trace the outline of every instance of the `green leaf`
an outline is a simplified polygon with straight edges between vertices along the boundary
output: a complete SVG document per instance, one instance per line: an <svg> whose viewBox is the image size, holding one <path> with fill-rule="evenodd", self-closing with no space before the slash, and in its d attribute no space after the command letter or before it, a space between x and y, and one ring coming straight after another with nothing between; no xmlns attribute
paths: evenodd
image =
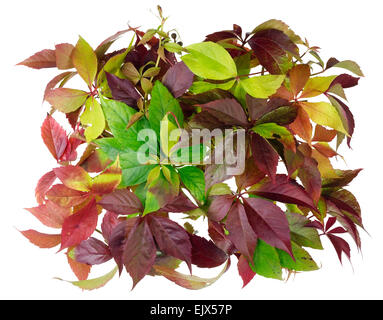
<svg viewBox="0 0 383 320"><path fill-rule="evenodd" d="M258 76L246 79L241 79L240 81L241 85L248 94L256 98L261 98L265 99L274 94L277 90L282 84L285 78L285 75L264 75L262 76Z"/></svg>
<svg viewBox="0 0 383 320"><path fill-rule="evenodd" d="M165 49L170 52L177 53L181 52L182 51L187 51L184 48L177 43L169 42L168 42L164 44Z"/></svg>
<svg viewBox="0 0 383 320"><path fill-rule="evenodd" d="M337 111L334 106L329 103L323 102L317 102L313 103L307 102L299 102L303 108L307 113L312 121L320 125L329 127L347 135L348 133L343 126L342 121Z"/></svg>
<svg viewBox="0 0 383 320"><path fill-rule="evenodd" d="M283 267L293 271L313 271L319 269L317 265L308 252L296 244L297 243L292 242L292 250L295 261L291 258L291 256L284 251L279 249L276 249L278 253L281 265Z"/></svg>
<svg viewBox="0 0 383 320"><path fill-rule="evenodd" d="M131 117L135 115L138 112L136 110L126 105L125 103L109 99L101 98L101 104L103 109L109 126L115 138L118 140L122 147L125 147L135 151L145 142L141 141L138 141L137 137L140 130L144 129L149 127L146 118L142 118L136 122L127 129L127 127L130 122Z"/></svg>
<svg viewBox="0 0 383 320"><path fill-rule="evenodd" d="M259 239L258 241L254 255L254 264L249 264L253 271L262 276L275 279L282 280L282 268L280 262L278 253L276 249L265 242Z"/></svg>
<svg viewBox="0 0 383 320"><path fill-rule="evenodd" d="M75 67L79 74L84 80L88 85L90 87L91 87L97 73L98 62L97 57L95 53L89 44L80 36L79 39L72 54L72 60Z"/></svg>
<svg viewBox="0 0 383 320"><path fill-rule="evenodd" d="M218 183L214 185L209 189L208 194L210 196L216 196L223 195L232 194L232 192L229 186L225 183Z"/></svg>
<svg viewBox="0 0 383 320"><path fill-rule="evenodd" d="M85 106L85 110L80 118L81 124L86 127L85 131L85 135L87 142L89 142L99 137L104 130L105 126L105 121L104 114L102 110L101 106L97 100L94 97L87 99Z"/></svg>
<svg viewBox="0 0 383 320"><path fill-rule="evenodd" d="M235 82L235 80L230 80L230 81L223 83L219 83L219 84L202 81L195 81L189 89L189 91L195 94L199 94L208 91L215 89L230 90L233 86Z"/></svg>
<svg viewBox="0 0 383 320"><path fill-rule="evenodd" d="M273 139L277 138L278 139L287 146L291 148L295 148L295 142L294 137L289 130L285 127L278 125L275 123L265 123L257 125L252 129L252 130L266 139Z"/></svg>
<svg viewBox="0 0 383 320"><path fill-rule="evenodd" d="M356 62L350 60L346 60L337 63L331 67L336 67L345 69L350 71L359 76L363 77L364 75L359 66Z"/></svg>
<svg viewBox="0 0 383 320"><path fill-rule="evenodd" d="M303 89L303 91L300 97L301 98L305 98L314 97L326 92L330 85L337 76L335 74L334 76L320 77L314 77L309 79L305 85Z"/></svg>
<svg viewBox="0 0 383 320"><path fill-rule="evenodd" d="M163 119L167 113L172 113L176 117L179 124L182 128L184 118L182 110L179 105L179 102L172 95L169 91L160 81L156 81L153 87L151 94L151 100L149 108L149 122L152 129L156 131L158 138L160 135L160 124ZM173 117L168 118L172 123L178 127L177 123Z"/></svg>
<svg viewBox="0 0 383 320"><path fill-rule="evenodd" d="M177 143L181 134L181 132L176 125L175 125L170 121L169 120L169 116L171 119L172 115L168 114L166 114L162 120L161 123L160 135L160 139L161 149L168 158L170 154L170 151Z"/></svg>
<svg viewBox="0 0 383 320"><path fill-rule="evenodd" d="M300 246L306 247L310 247L316 249L323 249L318 232L315 228L305 227L306 224L310 222L307 218L303 216L298 213L291 212L287 212L286 214L288 221L290 230L291 240Z"/></svg>
<svg viewBox="0 0 383 320"><path fill-rule="evenodd" d="M203 205L205 201L205 185L204 172L197 167L191 166L187 166L189 167L184 167L179 169L178 171L180 175L181 179L183 183L193 196Z"/></svg>
<svg viewBox="0 0 383 320"><path fill-rule="evenodd" d="M84 104L89 94L84 91L75 89L65 88L58 88L49 91L46 93L45 98L54 108L64 113L69 113L75 111Z"/></svg>
<svg viewBox="0 0 383 320"><path fill-rule="evenodd" d="M238 73L238 75L247 75L250 73L251 65L250 67L251 61L251 52L249 52L245 54L238 57L234 59L235 61Z"/></svg>
<svg viewBox="0 0 383 320"><path fill-rule="evenodd" d="M106 285L115 275L117 273L118 267L116 266L113 270L103 276L97 278L85 280L77 281L67 281L59 278L55 278L58 280L65 281L70 283L84 290L92 290L100 288Z"/></svg>
<svg viewBox="0 0 383 320"><path fill-rule="evenodd" d="M221 46L213 42L208 41L208 42L197 43L186 47L189 53L181 58L191 71L198 76L206 79L219 80L224 80L236 77L237 75L237 71L235 63L228 52Z"/></svg>

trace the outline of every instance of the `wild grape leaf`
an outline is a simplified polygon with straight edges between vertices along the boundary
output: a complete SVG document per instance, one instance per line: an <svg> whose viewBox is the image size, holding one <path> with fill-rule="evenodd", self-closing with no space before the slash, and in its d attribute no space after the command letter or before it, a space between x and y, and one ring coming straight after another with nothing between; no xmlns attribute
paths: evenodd
<svg viewBox="0 0 383 320"><path fill-rule="evenodd" d="M259 98L266 99L275 93L276 93L278 88L280 88L285 78L285 75L274 75L263 75L249 78L241 79L240 83L243 89L250 95L255 98Z"/></svg>
<svg viewBox="0 0 383 320"><path fill-rule="evenodd" d="M86 159L82 158L77 165L79 165L87 171L87 172L92 173L96 173L104 171L111 163L112 161L113 160L109 159L108 155L100 149L97 149L93 151L85 158Z"/></svg>
<svg viewBox="0 0 383 320"><path fill-rule="evenodd" d="M98 57L102 57L107 51L113 43L123 35L128 32L130 31L134 31L137 29L133 28L127 28L129 29L125 29L118 32L109 37L100 43L95 50L96 53Z"/></svg>
<svg viewBox="0 0 383 320"><path fill-rule="evenodd" d="M53 186L46 194L46 197L57 205L64 208L69 208L80 204L84 202L89 196L88 192L83 192L71 189L62 184L58 184Z"/></svg>
<svg viewBox="0 0 383 320"><path fill-rule="evenodd" d="M96 265L101 264L110 260L112 256L109 249L107 245L101 241L92 237L87 240L82 241L75 249L75 260L81 263L92 265Z"/></svg>
<svg viewBox="0 0 383 320"><path fill-rule="evenodd" d="M284 212L280 208L269 201L257 198L246 198L244 202L245 209L249 223L259 238L271 245L287 252L292 256L291 242L290 237L290 231L287 218Z"/></svg>
<svg viewBox="0 0 383 320"><path fill-rule="evenodd" d="M342 68L350 71L359 76L363 77L364 75L360 68L358 64L353 61L349 60L341 61L341 62L336 59L337 58L333 58L331 59L330 59L326 66L326 69L332 68L333 67Z"/></svg>
<svg viewBox="0 0 383 320"><path fill-rule="evenodd" d="M255 163L257 167L261 171L266 174L275 182L275 179L279 157L278 153L274 149L267 140L255 133L253 133L251 137L251 145L252 155Z"/></svg>
<svg viewBox="0 0 383 320"><path fill-rule="evenodd" d="M222 271L219 273L217 277L211 278L201 278L196 276L183 274L176 271L174 269L163 266L159 266L155 265L154 269L156 273L163 276L169 280L182 287L192 290L198 290L204 288L213 284L227 271L230 266L230 260L228 260Z"/></svg>
<svg viewBox="0 0 383 320"><path fill-rule="evenodd" d="M350 260L350 254L351 250L349 244L343 239L339 237L329 233L327 234L326 234L329 239L334 247L335 250L341 263L342 263L342 253L344 253Z"/></svg>
<svg viewBox="0 0 383 320"><path fill-rule="evenodd" d="M92 180L88 173L81 167L77 166L67 165L69 166L65 166L53 169L58 179L67 187L74 190L86 192L91 190Z"/></svg>
<svg viewBox="0 0 383 320"><path fill-rule="evenodd" d="M306 98L313 97L317 96L326 92L334 80L337 76L333 75L335 76L319 77L315 77L309 78L303 89L303 91L301 95L300 94L300 98Z"/></svg>
<svg viewBox="0 0 383 320"><path fill-rule="evenodd" d="M124 246L123 261L125 268L132 278L133 282L133 289L137 284L151 269L155 262L157 249L148 223L146 219L140 219L130 232L127 240Z"/></svg>
<svg viewBox="0 0 383 320"><path fill-rule="evenodd" d="M321 175L318 169L318 164L316 160L310 157L304 157L302 165L298 171L298 176L302 183L306 191L311 197L316 204L319 200L321 193L322 182Z"/></svg>
<svg viewBox="0 0 383 320"><path fill-rule="evenodd" d="M255 273L264 277L282 280L282 266L281 266L277 250L265 242L259 239L255 250L253 262L250 266Z"/></svg>
<svg viewBox="0 0 383 320"><path fill-rule="evenodd" d="M148 218L150 229L160 250L169 255L186 262L191 271L192 255L192 248L190 240L189 235L185 229L175 222L167 218L162 217L155 215L149 215Z"/></svg>
<svg viewBox="0 0 383 320"><path fill-rule="evenodd" d="M337 133L336 130L330 130L320 125L316 125L314 136L312 140L312 141L331 142L335 137Z"/></svg>
<svg viewBox="0 0 383 320"><path fill-rule="evenodd" d="M339 177L333 178L323 179L322 186L325 188L332 188L336 187L340 188L348 185L362 170L363 169L358 169L354 170L335 170L338 176Z"/></svg>
<svg viewBox="0 0 383 320"><path fill-rule="evenodd" d="M64 113L70 113L75 111L83 105L88 97L88 93L84 91L75 89L65 88L57 88L53 89L46 93L45 100L49 102L54 108Z"/></svg>
<svg viewBox="0 0 383 320"><path fill-rule="evenodd" d="M73 72L67 71L69 72L64 72L56 76L51 80L48 82L45 88L44 93L44 97L43 99L45 102L47 94L53 89L60 83L60 87L61 87L71 78L76 74L77 74L77 72Z"/></svg>
<svg viewBox="0 0 383 320"><path fill-rule="evenodd" d="M284 65L283 65L287 58L286 51L296 56L299 51L298 47L290 39L285 33L279 30L275 29L264 29L256 32L248 42L250 46L253 50L261 65L268 71L272 74L279 74L284 73L285 69Z"/></svg>
<svg viewBox="0 0 383 320"><path fill-rule="evenodd" d="M192 264L196 265L201 268L213 268L218 266L224 263L228 259L228 255L223 251L216 246L212 241L209 241L202 237L193 234L189 234L190 240L192 247Z"/></svg>
<svg viewBox="0 0 383 320"><path fill-rule="evenodd" d="M228 175L227 172L227 166L224 164L210 164L212 165L207 165L205 169L205 176L206 188L207 190L215 184L220 183L232 177L232 175Z"/></svg>
<svg viewBox="0 0 383 320"><path fill-rule="evenodd" d="M143 210L142 204L138 198L134 193L127 189L118 189L111 193L104 196L101 201L98 202L104 209L109 210L118 214L126 215L135 213L140 212Z"/></svg>
<svg viewBox="0 0 383 320"><path fill-rule="evenodd" d="M119 101L123 102L132 107L136 106L137 100L141 98L141 96L138 92L135 87L130 80L126 79L122 79L110 73L105 72L107 81L112 94L113 99Z"/></svg>
<svg viewBox="0 0 383 320"><path fill-rule="evenodd" d="M102 287L106 285L115 275L118 270L116 266L113 270L103 276L97 278L85 280L73 281L68 281L57 278L55 279L68 282L84 290L94 290Z"/></svg>
<svg viewBox="0 0 383 320"><path fill-rule="evenodd" d="M43 175L39 180L35 189L35 196L38 203L39 205L43 204L45 197L45 195L56 179L56 175L55 175L54 171L49 171L49 172Z"/></svg>
<svg viewBox="0 0 383 320"><path fill-rule="evenodd" d="M71 269L77 278L77 279L81 281L83 280L87 280L92 267L93 266L82 263L78 262L74 259L74 248L68 248L68 250L66 254L68 263Z"/></svg>
<svg viewBox="0 0 383 320"><path fill-rule="evenodd" d="M215 89L230 90L233 86L235 84L235 80L231 80L223 83L214 83L203 81L195 81L189 89L189 91L193 93L194 94L199 94Z"/></svg>
<svg viewBox="0 0 383 320"><path fill-rule="evenodd" d="M285 252L281 250L277 249L280 261L282 267L294 271L311 271L318 270L319 268L313 259L308 252L296 244L297 243L292 242L292 251L294 258L294 260Z"/></svg>
<svg viewBox="0 0 383 320"><path fill-rule="evenodd" d="M290 85L291 90L295 97L297 97L309 79L310 75L311 75L310 66L306 64L301 64L303 65L297 65L295 66L289 71Z"/></svg>
<svg viewBox="0 0 383 320"><path fill-rule="evenodd" d="M104 216L102 221L101 228L102 234L106 242L109 243L112 232L114 229L121 221L118 217L118 214L115 213L111 211L107 211Z"/></svg>
<svg viewBox="0 0 383 320"><path fill-rule="evenodd" d="M292 131L304 140L309 143L311 142L312 136L312 126L308 113L302 107L298 107L298 111L297 116L294 122L292 122L289 126Z"/></svg>
<svg viewBox="0 0 383 320"><path fill-rule="evenodd" d="M189 54L182 56L182 60L193 73L205 79L220 80L224 80L235 77L237 75L237 71L235 63L228 52L221 46L213 42L208 41L200 43L193 44L187 47Z"/></svg>
<svg viewBox="0 0 383 320"><path fill-rule="evenodd" d="M205 200L205 180L203 171L197 167L191 166L186 166L178 170L182 182L190 192L200 203L204 204Z"/></svg>
<svg viewBox="0 0 383 320"><path fill-rule="evenodd" d="M139 223L139 218L131 218L127 219L124 219L112 227L108 242L110 251L119 269L119 274L121 275L123 268L123 255L125 247L126 242L129 236L131 231L135 228L137 223Z"/></svg>
<svg viewBox="0 0 383 320"><path fill-rule="evenodd" d="M78 211L65 219L63 225L61 235L61 246L60 250L70 247L78 245L82 241L88 239L93 233L96 228L97 224L98 216L98 212L96 202L93 198L88 204Z"/></svg>
<svg viewBox="0 0 383 320"><path fill-rule="evenodd" d="M40 206L32 208L26 208L32 214L41 222L45 225L52 228L61 228L65 218L69 216L71 212L69 208L63 208L50 201L47 201L46 204L41 204Z"/></svg>
<svg viewBox="0 0 383 320"><path fill-rule="evenodd" d="M266 139L278 139L285 147L294 151L295 153L296 149L296 145L294 137L292 133L285 127L272 122L268 123L264 123L258 124L252 128L252 132L253 131L259 135Z"/></svg>
<svg viewBox="0 0 383 320"><path fill-rule="evenodd" d="M217 246L218 247L229 255L233 254L236 251L232 242L228 237L228 236L225 232L225 230L223 224L209 220L208 223L209 227L208 228L208 232L210 237Z"/></svg>
<svg viewBox="0 0 383 320"><path fill-rule="evenodd" d="M71 44L67 43L62 43L55 46L56 64L58 69L64 70L73 68L74 66L71 58L74 48L75 47Z"/></svg>
<svg viewBox="0 0 383 320"><path fill-rule="evenodd" d="M310 208L312 210L317 211L312 199L300 185L293 180L289 179L286 175L279 174L277 175L274 183L270 181L264 184L252 192L257 195L271 200L276 201L295 204Z"/></svg>
<svg viewBox="0 0 383 320"><path fill-rule="evenodd" d="M323 249L318 233L314 228L309 226L310 220L300 214L292 212L287 212L286 215L289 225L290 230L291 240L297 244L304 247L309 247L322 250Z"/></svg>
<svg viewBox="0 0 383 320"><path fill-rule="evenodd" d="M114 163L109 166L105 171L93 178L92 182L91 191L96 194L102 195L103 194L109 194L113 192L120 184L122 179L122 171L120 165L119 158Z"/></svg>
<svg viewBox="0 0 383 320"><path fill-rule="evenodd" d="M214 197L209 207L207 214L209 218L213 221L217 221L218 222L225 218L229 211L232 205L234 198L234 196L230 194L231 195L223 195Z"/></svg>
<svg viewBox="0 0 383 320"><path fill-rule="evenodd" d="M184 62L178 62L168 69L168 70L165 74L162 79L163 84L167 87L174 97L177 98L181 96L189 89L193 82L194 74L190 70L185 64Z"/></svg>
<svg viewBox="0 0 383 320"><path fill-rule="evenodd" d="M249 126L246 115L241 105L234 99L224 99L220 100L217 100L201 105L202 110L206 110L207 111L221 122L227 125L239 125L245 127Z"/></svg>
<svg viewBox="0 0 383 320"><path fill-rule="evenodd" d="M198 208L181 190L178 195L173 200L166 204L167 205L163 207L159 210L162 212L171 212L175 213L182 212L187 212Z"/></svg>
<svg viewBox="0 0 383 320"><path fill-rule="evenodd" d="M253 279L256 274L251 268L248 261L247 260L243 255L240 255L237 266L239 275L241 276L243 283L243 288Z"/></svg>
<svg viewBox="0 0 383 320"><path fill-rule="evenodd" d="M97 57L95 53L88 43L80 36L79 39L73 51L72 56L72 61L78 73L83 79L90 88L97 74L97 70L98 62Z"/></svg>
<svg viewBox="0 0 383 320"><path fill-rule="evenodd" d="M41 132L42 138L45 144L54 158L57 160L59 160L63 154L66 148L68 143L68 139L65 131L57 122L54 118L48 115L45 120L41 128Z"/></svg>
<svg viewBox="0 0 383 320"><path fill-rule="evenodd" d="M52 248L60 244L61 240L61 235L59 234L47 234L38 232L34 230L26 230L24 231L20 231L31 243L41 248Z"/></svg>
<svg viewBox="0 0 383 320"><path fill-rule="evenodd" d="M292 41L297 44L303 44L303 42L300 37L293 32L288 25L283 22L283 21L275 19L271 19L257 26L251 33L253 34L258 32L258 31L271 29L275 29L281 31L287 35L290 39Z"/></svg>
<svg viewBox="0 0 383 320"><path fill-rule="evenodd" d="M101 135L105 128L105 118L100 104L93 96L92 98L88 98L85 104L85 111L81 114L80 119L81 123L85 128L85 135L87 142L97 139Z"/></svg>
<svg viewBox="0 0 383 320"><path fill-rule="evenodd" d="M252 260L257 242L257 235L250 224L243 205L238 201L231 207L226 222L226 228L229 232L229 238L233 243L238 250L245 256L248 261L252 261Z"/></svg>
<svg viewBox="0 0 383 320"><path fill-rule="evenodd" d="M56 57L55 50L47 49L46 49L36 53L30 57L19 63L16 65L23 65L32 68L36 69L49 68L56 67Z"/></svg>
<svg viewBox="0 0 383 320"><path fill-rule="evenodd" d="M241 190L253 185L259 182L265 177L265 173L258 169L252 157L248 157L250 158L246 159L244 172L240 175L235 175L236 184L239 190Z"/></svg>
<svg viewBox="0 0 383 320"><path fill-rule="evenodd" d="M339 75L334 79L330 85L329 90L337 84L340 84L342 88L350 88L355 86L358 85L359 79L361 78L354 77L348 74L342 74L340 75Z"/></svg>

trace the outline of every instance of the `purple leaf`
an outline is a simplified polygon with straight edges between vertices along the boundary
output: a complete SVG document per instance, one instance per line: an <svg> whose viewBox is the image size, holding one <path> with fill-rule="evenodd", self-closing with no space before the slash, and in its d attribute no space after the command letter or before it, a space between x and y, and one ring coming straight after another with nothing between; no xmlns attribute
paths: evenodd
<svg viewBox="0 0 383 320"><path fill-rule="evenodd" d="M136 106L136 101L142 97L138 92L135 87L130 80L126 79L122 79L112 74L105 72L107 81L112 94L113 99L123 102L132 107Z"/></svg>
<svg viewBox="0 0 383 320"><path fill-rule="evenodd" d="M253 279L256 274L250 267L249 263L243 255L242 254L239 258L237 266L239 274L241 277L243 281L243 288Z"/></svg>
<svg viewBox="0 0 383 320"><path fill-rule="evenodd" d="M183 213L199 208L182 192L181 192L169 203L168 203L162 208L159 210L162 212Z"/></svg>
<svg viewBox="0 0 383 320"><path fill-rule="evenodd" d="M182 96L190 87L193 83L194 75L190 70L185 64L184 62L178 62L168 69L164 76L162 80L163 84L168 88L175 98Z"/></svg>
<svg viewBox="0 0 383 320"><path fill-rule="evenodd" d="M103 197L101 201L98 202L104 209L109 210L117 214L127 215L130 214L141 212L143 209L142 203L134 193L127 189L119 189Z"/></svg>
<svg viewBox="0 0 383 320"><path fill-rule="evenodd" d="M77 262L84 263L90 265L97 265L109 261L112 257L111 253L107 245L101 241L92 237L87 240L81 242L75 249L75 259Z"/></svg>
<svg viewBox="0 0 383 320"><path fill-rule="evenodd" d="M248 198L244 200L245 208L250 224L258 237L270 245L285 251L293 257L291 245L290 232L288 221L284 212L280 208L269 201L257 198Z"/></svg>
<svg viewBox="0 0 383 320"><path fill-rule="evenodd" d="M332 234L326 234L329 239L333 245L337 253L339 259L342 264L342 253L345 253L349 260L350 258L350 252L351 250L349 244L343 239L339 237Z"/></svg>
<svg viewBox="0 0 383 320"><path fill-rule="evenodd" d="M224 263L228 259L228 255L223 251L219 248L211 241L206 240L206 239L193 234L193 235L189 234L190 239L192 247L192 264L196 265L201 268L213 268L218 266Z"/></svg>
<svg viewBox="0 0 383 320"><path fill-rule="evenodd" d="M230 209L234 199L233 195L221 195L223 196L218 196L214 198L210 205L207 213L209 218L210 219L217 222L221 221L226 216Z"/></svg>

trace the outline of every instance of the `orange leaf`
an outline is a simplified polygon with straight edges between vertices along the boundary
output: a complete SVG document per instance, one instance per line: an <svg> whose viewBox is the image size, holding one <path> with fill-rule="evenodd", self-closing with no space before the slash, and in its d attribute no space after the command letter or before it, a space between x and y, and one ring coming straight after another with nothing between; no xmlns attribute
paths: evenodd
<svg viewBox="0 0 383 320"><path fill-rule="evenodd" d="M80 263L71 258L69 254L69 250L68 249L67 257L68 263L71 268L73 272L80 281L83 280L87 280L90 272L91 270L91 266L86 264Z"/></svg>
<svg viewBox="0 0 383 320"><path fill-rule="evenodd" d="M55 51L50 49L46 49L36 53L30 57L19 63L16 65L23 65L31 68L38 69L56 67L56 58Z"/></svg>
<svg viewBox="0 0 383 320"><path fill-rule="evenodd" d="M63 208L58 206L54 203L50 201L46 202L48 203L32 208L26 208L32 214L41 222L45 225L52 228L61 228L65 218L70 215L71 212L69 208Z"/></svg>
<svg viewBox="0 0 383 320"><path fill-rule="evenodd" d="M67 43L63 43L55 46L56 50L56 60L57 68L63 70L70 69L74 67L71 57L74 47L72 44Z"/></svg>
<svg viewBox="0 0 383 320"><path fill-rule="evenodd" d="M337 131L332 129L330 130L320 125L316 125L314 136L312 140L313 141L331 142L335 137L337 135Z"/></svg>
<svg viewBox="0 0 383 320"><path fill-rule="evenodd" d="M291 130L296 134L309 143L311 143L312 131L312 125L310 121L310 119L306 111L301 107L298 108L298 113L297 117L294 122L289 125Z"/></svg>
<svg viewBox="0 0 383 320"><path fill-rule="evenodd" d="M53 169L58 179L60 179L63 184L67 187L74 190L81 191L85 192L90 191L92 184L92 180L88 173L80 166L75 166L69 165Z"/></svg>
<svg viewBox="0 0 383 320"><path fill-rule="evenodd" d="M309 65L304 64L302 65L297 65L292 68L289 72L290 82L290 88L294 95L294 97L297 97L299 92L301 91L307 82L310 76L310 69Z"/></svg>
<svg viewBox="0 0 383 320"><path fill-rule="evenodd" d="M28 238L31 243L41 248L52 248L60 244L61 240L61 235L57 234L46 234L33 230L27 230L25 231L19 231L27 238Z"/></svg>

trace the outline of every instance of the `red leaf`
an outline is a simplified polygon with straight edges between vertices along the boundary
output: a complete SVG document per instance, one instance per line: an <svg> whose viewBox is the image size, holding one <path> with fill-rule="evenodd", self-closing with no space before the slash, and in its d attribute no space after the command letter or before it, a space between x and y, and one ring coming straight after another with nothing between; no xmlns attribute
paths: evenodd
<svg viewBox="0 0 383 320"><path fill-rule="evenodd" d="M112 211L117 214L127 215L135 213L142 212L143 209L141 201L138 198L134 193L127 189L120 189L104 196L101 201L98 202L104 209Z"/></svg>
<svg viewBox="0 0 383 320"><path fill-rule="evenodd" d="M88 204L77 212L70 216L66 218L63 224L61 236L62 237L61 246L60 250L70 247L78 245L82 241L88 239L93 233L96 228L97 224L98 216L98 211L96 206L96 202L93 198Z"/></svg>
<svg viewBox="0 0 383 320"><path fill-rule="evenodd" d="M90 156L85 159L84 160L80 165L88 172L100 172L104 171L107 167L112 162L107 156L101 149L95 149L90 155Z"/></svg>
<svg viewBox="0 0 383 320"><path fill-rule="evenodd" d="M50 171L41 177L38 182L35 191L35 196L38 203L39 204L43 204L45 197L45 195L56 179L56 175L55 175L54 171Z"/></svg>
<svg viewBox="0 0 383 320"><path fill-rule="evenodd" d="M243 288L253 279L256 274L251 268L250 269L249 263L243 255L242 254L239 258L238 263L237 265L239 274L241 277L243 281Z"/></svg>
<svg viewBox="0 0 383 320"><path fill-rule="evenodd" d="M343 239L339 237L332 234L326 234L329 239L333 245L337 253L339 259L342 264L342 253L344 252L348 258L349 260L350 258L350 252L351 250L349 244Z"/></svg>
<svg viewBox="0 0 383 320"><path fill-rule="evenodd" d="M298 172L298 176L306 190L316 204L318 202L321 195L321 191L322 183L321 175L318 169L318 164L316 160L310 157L304 157L303 163Z"/></svg>
<svg viewBox="0 0 383 320"><path fill-rule="evenodd" d="M57 234L46 234L38 232L34 230L28 230L24 231L20 231L31 243L41 248L52 248L60 244L61 240L61 235Z"/></svg>
<svg viewBox="0 0 383 320"><path fill-rule="evenodd" d="M81 242L75 249L75 258L77 262L84 263L90 265L97 265L109 261L112 257L111 253L108 246L99 240L92 237L87 240Z"/></svg>
<svg viewBox="0 0 383 320"><path fill-rule="evenodd" d="M166 204L163 208L160 209L161 212L169 212L178 213L182 212L182 213L190 211L198 208L184 193L180 191L178 195L171 202Z"/></svg>
<svg viewBox="0 0 383 320"><path fill-rule="evenodd" d="M271 202L260 198L246 198L244 201L245 210L247 214L247 217L252 228L260 239L261 239L270 245L285 251L293 257L291 245L290 232L288 221L284 212L277 206Z"/></svg>
<svg viewBox="0 0 383 320"><path fill-rule="evenodd" d="M56 160L59 160L63 154L66 148L68 143L68 139L65 130L58 124L54 118L48 115L45 120L41 128L41 135L44 142L47 147L52 155Z"/></svg>
<svg viewBox="0 0 383 320"><path fill-rule="evenodd" d="M26 209L45 225L52 228L61 228L65 218L69 216L71 212L70 209L60 207L50 201L46 201L48 202L37 207L31 208Z"/></svg>
<svg viewBox="0 0 383 320"><path fill-rule="evenodd" d="M213 268L218 266L224 263L228 259L228 255L220 249L211 241L206 240L206 239L193 234L189 234L190 239L192 247L192 263L197 266L201 268Z"/></svg>
<svg viewBox="0 0 383 320"><path fill-rule="evenodd" d="M325 232L327 232L335 223L337 219L335 218L337 217L330 217L327 221L325 227Z"/></svg>
<svg viewBox="0 0 383 320"><path fill-rule="evenodd" d="M298 107L298 113L296 118L294 122L289 125L290 128L293 132L306 141L310 143L312 138L312 125L310 121L310 119L307 113L302 107Z"/></svg>
<svg viewBox="0 0 383 320"><path fill-rule="evenodd" d="M154 215L150 215L148 218L150 229L158 245L159 249L168 255L172 256L186 262L191 272L192 252L192 247L190 241L188 232L182 227L178 224L170 219Z"/></svg>
<svg viewBox="0 0 383 320"><path fill-rule="evenodd" d="M123 268L123 254L125 246L126 241L130 234L131 230L133 230L138 222L139 222L139 218L133 218L129 219L125 219L117 224L112 230L109 239L109 248L113 257L119 268L119 274L121 275Z"/></svg>
<svg viewBox="0 0 383 320"><path fill-rule="evenodd" d="M230 255L235 251L235 249L232 242L225 233L224 229L222 224L209 220L209 225L208 229L209 235L218 248Z"/></svg>
<svg viewBox="0 0 383 320"><path fill-rule="evenodd" d="M338 76L337 76L330 85L329 88L330 88L336 84L340 84L343 88L348 88L353 87L357 85L360 78L351 76L352 75L346 74L342 74Z"/></svg>
<svg viewBox="0 0 383 320"><path fill-rule="evenodd" d="M232 207L228 215L226 222L226 228L229 232L229 238L233 243L238 250L245 256L248 261L252 261L255 250L257 243L257 235L254 231L250 224L244 208L242 204L238 200Z"/></svg>
<svg viewBox="0 0 383 320"><path fill-rule="evenodd" d="M230 209L234 199L234 195L221 195L223 196L218 196L214 198L210 205L207 213L209 218L210 219L218 222L225 218Z"/></svg>
<svg viewBox="0 0 383 320"><path fill-rule="evenodd" d="M88 93L84 91L75 89L65 88L58 88L50 90L46 93L45 98L54 108L62 112L66 113L70 113L75 111L83 105L88 97Z"/></svg>
<svg viewBox="0 0 383 320"><path fill-rule="evenodd" d="M345 233L348 231L341 227L337 227L333 229L327 232L329 233L336 234Z"/></svg>
<svg viewBox="0 0 383 320"><path fill-rule="evenodd" d="M57 68L63 70L74 68L74 67L71 56L74 49L74 45L67 43L63 43L55 46L56 50L55 52L56 54L56 60Z"/></svg>
<svg viewBox="0 0 383 320"><path fill-rule="evenodd" d="M75 161L77 158L77 147L85 142L83 141L72 136L71 136L68 141L68 143L64 153L60 159L60 161L64 162L68 162Z"/></svg>
<svg viewBox="0 0 383 320"><path fill-rule="evenodd" d="M141 95L140 95L131 81L127 79L122 79L110 73L105 72L107 81L112 94L113 99L116 100L121 101L132 107L136 107L137 100L141 98Z"/></svg>
<svg viewBox="0 0 383 320"><path fill-rule="evenodd" d="M71 268L73 272L80 281L85 280L87 280L90 272L91 270L91 266L86 264L81 263L76 261L71 258L70 257L67 252L67 259L68 263Z"/></svg>
<svg viewBox="0 0 383 320"><path fill-rule="evenodd" d="M126 269L132 278L133 282L133 289L137 284L145 275L149 273L155 261L157 249L150 229L146 219L139 219L131 231L124 247L123 257L123 261Z"/></svg>
<svg viewBox="0 0 383 320"><path fill-rule="evenodd" d="M312 140L313 141L330 142L336 137L337 133L337 131L332 129L330 130L320 125L316 125L314 136Z"/></svg>
<svg viewBox="0 0 383 320"><path fill-rule="evenodd" d="M41 51L36 53L30 57L23 61L17 64L18 65L23 65L31 68L38 69L56 67L56 59L55 50L47 49Z"/></svg>
<svg viewBox="0 0 383 320"><path fill-rule="evenodd" d="M62 184L58 184L53 186L46 194L46 197L51 201L60 206L64 208L69 208L80 204L84 202L88 198L89 194L85 192L78 191L68 188Z"/></svg>
<svg viewBox="0 0 383 320"><path fill-rule="evenodd" d="M253 185L259 182L265 177L265 173L260 171L256 165L255 162L252 157L251 157L246 160L244 172L240 175L236 175L235 178L238 189L239 190L241 190Z"/></svg>
<svg viewBox="0 0 383 320"><path fill-rule="evenodd" d="M58 83L67 77L70 78L69 75L71 75L71 77L77 73L68 71L60 74L56 76L50 81L48 83L46 86L44 93L44 99L45 101L46 97L51 90L55 88Z"/></svg>
<svg viewBox="0 0 383 320"><path fill-rule="evenodd" d="M261 186L256 190L253 193L259 196L275 201L279 201L279 202L295 204L307 207L312 210L317 211L313 201L303 188L302 186L301 186L293 180L289 179L286 175L280 175L282 174L276 176L276 183L268 182Z"/></svg>
<svg viewBox="0 0 383 320"><path fill-rule="evenodd" d="M252 155L256 165L261 171L269 176L274 183L275 179L278 164L279 156L275 149L271 146L269 142L262 137L255 133L253 133L251 137L251 145Z"/></svg>
<svg viewBox="0 0 383 320"><path fill-rule="evenodd" d="M245 127L250 126L245 113L241 105L234 99L230 99L226 98L228 99L223 99L217 100L201 105L202 111L206 110L208 112L217 119L221 122L226 125L239 125Z"/></svg>
<svg viewBox="0 0 383 320"><path fill-rule="evenodd" d="M85 192L90 191L92 182L92 180L88 173L80 166L75 166L69 165L53 169L58 179L60 179L63 184L67 187L74 190L81 191Z"/></svg>
<svg viewBox="0 0 383 320"><path fill-rule="evenodd" d="M165 74L162 79L163 84L168 88L175 98L182 96L190 87L193 83L194 75L185 64L185 63L181 61L175 64L170 68L168 70Z"/></svg>
<svg viewBox="0 0 383 320"><path fill-rule="evenodd" d="M107 243L109 243L112 232L114 228L118 225L120 221L118 217L118 215L113 212L109 211L108 210L104 216L101 226L102 233Z"/></svg>

